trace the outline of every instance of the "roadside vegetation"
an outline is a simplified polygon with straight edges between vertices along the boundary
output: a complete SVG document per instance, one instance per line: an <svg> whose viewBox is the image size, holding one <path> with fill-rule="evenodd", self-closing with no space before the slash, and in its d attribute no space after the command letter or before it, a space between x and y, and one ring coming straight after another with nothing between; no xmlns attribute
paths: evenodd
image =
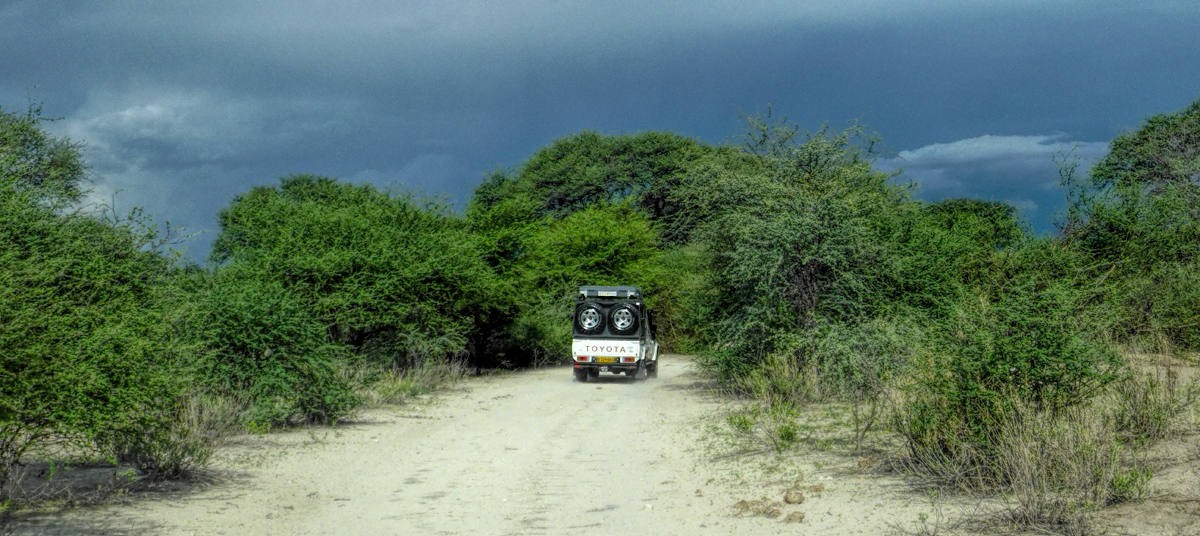
<svg viewBox="0 0 1200 536"><path fill-rule="evenodd" d="M1108 155L1089 170L1062 154L1061 186L1068 203L1054 236L1034 235L1010 204L976 199L914 200L911 187L872 167L880 141L865 128L808 132L768 116L749 116L742 144L713 146L668 132L610 136L588 131L557 139L516 168L487 175L461 215L438 202L325 177L296 174L237 196L219 215L220 231L207 264L188 263L170 249L177 237L136 212L125 216L84 202L89 176L76 142L47 135L36 110L0 113L0 516L22 499L14 487L22 467L31 462L84 458L132 465L143 478L180 478L203 466L229 434L344 419L365 405L402 402L478 368L539 366L569 357L572 297L581 284L634 284L644 288L665 345L696 358L746 409L729 417L730 429L779 452L797 444L807 406L840 403L851 414L853 452L871 451L869 437L888 436L892 465L933 488L1003 496L1005 523L1065 533L1086 532L1092 512L1142 496L1153 469L1138 454L1188 427L1198 390L1175 370L1200 348L1200 110L1200 100L1185 110L1149 118L1140 129L1113 140Z"/></svg>

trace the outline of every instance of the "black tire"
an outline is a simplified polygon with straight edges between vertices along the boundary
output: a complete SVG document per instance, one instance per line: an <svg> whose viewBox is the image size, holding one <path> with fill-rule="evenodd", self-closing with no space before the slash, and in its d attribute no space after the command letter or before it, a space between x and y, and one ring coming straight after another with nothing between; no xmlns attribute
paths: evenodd
<svg viewBox="0 0 1200 536"><path fill-rule="evenodd" d="M605 316L602 308L599 304L592 302L585 302L578 305L575 310L574 317L574 326L577 332L591 335L600 333L604 330L605 324ZM585 322L590 325L593 320L596 323L590 328L585 327Z"/></svg>
<svg viewBox="0 0 1200 536"><path fill-rule="evenodd" d="M640 322L638 310L635 306L628 304L622 304L613 308L610 313L610 331L619 335L629 335L635 333L638 329ZM621 329L618 321L619 315L624 315L628 313L629 324L625 329Z"/></svg>
<svg viewBox="0 0 1200 536"><path fill-rule="evenodd" d="M589 375L587 369L581 369L574 369L574 375L576 380L582 383L586 383Z"/></svg>

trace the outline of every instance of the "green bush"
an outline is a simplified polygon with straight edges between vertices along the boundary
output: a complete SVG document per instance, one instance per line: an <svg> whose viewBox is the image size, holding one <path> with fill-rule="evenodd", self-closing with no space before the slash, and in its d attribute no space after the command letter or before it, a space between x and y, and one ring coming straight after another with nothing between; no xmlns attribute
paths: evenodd
<svg viewBox="0 0 1200 536"><path fill-rule="evenodd" d="M1139 129L1116 138L1110 144L1109 153L1094 166L1086 177L1076 176L1074 163L1061 172L1069 195L1068 218L1062 228L1062 239L1090 255L1097 262L1111 265L1112 306L1120 308L1125 318L1113 331L1115 338L1128 340L1156 331L1167 331L1175 344L1194 350L1200 342L1196 335L1194 307L1198 283L1189 271L1200 259L1200 150L1200 100L1181 111L1149 117Z"/></svg>
<svg viewBox="0 0 1200 536"><path fill-rule="evenodd" d="M511 338L522 356L521 361L502 363L507 366L520 364L543 365L559 362L571 356L572 328L572 315L577 288L559 287L558 292L543 290L539 292L526 294L528 303L520 307L508 329L507 335Z"/></svg>
<svg viewBox="0 0 1200 536"><path fill-rule="evenodd" d="M708 267L711 263L710 252L700 244L693 243L664 250L658 255L645 259L632 270L640 276L638 280L645 292L647 305L651 310L657 332L657 339L664 350L681 353L694 353L703 349L709 321L713 313L709 306L716 301Z"/></svg>
<svg viewBox="0 0 1200 536"><path fill-rule="evenodd" d="M1193 261L1188 263L1165 263L1155 267L1145 275L1130 277L1121 283L1119 293L1124 316L1120 331L1131 336L1160 333L1166 335L1171 343L1181 348L1194 349L1200 348L1200 262Z"/></svg>
<svg viewBox="0 0 1200 536"><path fill-rule="evenodd" d="M84 192L84 185L87 180L87 167L80 152L80 144L69 139L53 137L41 129L41 107L33 107L24 114L15 114L0 108L0 174L8 190L7 195L19 194L42 204L59 207L78 201Z"/></svg>
<svg viewBox="0 0 1200 536"><path fill-rule="evenodd" d="M1072 255L1047 242L1032 242L1000 259L998 283L981 291L964 291L948 317L930 332L937 334L932 351L916 363L915 380L908 386L908 404L901 409L901 429L915 457L928 457L933 450L947 456L966 448L985 456L991 451L991 435L1016 400L1030 405L1040 411L1056 411L1085 402L1116 377L1121 358L1100 336L1105 322L1088 315L1088 307L1095 304L1097 291L1087 272L1070 274Z"/></svg>
<svg viewBox="0 0 1200 536"><path fill-rule="evenodd" d="M885 312L881 299L892 284L889 261L893 247L889 240L899 219L914 209L902 188L887 184L890 176L870 171L870 159L851 143L852 131L828 137L822 131L791 150L783 161L763 163L761 174L721 173L701 178L682 187L680 195L707 217L697 234L711 256L710 272L713 287L709 342L703 362L727 378L742 376L769 355L803 351L805 332L827 322L852 322Z"/></svg>
<svg viewBox="0 0 1200 536"><path fill-rule="evenodd" d="M178 329L182 296L169 283L169 259L148 248L147 231L128 221L118 222L70 209L81 194L85 168L73 142L50 137L41 131L35 113L17 117L0 111L0 503L3 499L10 470L30 448L40 448L51 437L77 448L87 448L115 433L163 425L160 410L186 383L177 364L189 350Z"/></svg>
<svg viewBox="0 0 1200 536"><path fill-rule="evenodd" d="M358 402L353 387L341 371L348 356L342 347L330 342L325 326L295 294L276 281L260 281L228 267L220 273L201 304L202 323L206 328L206 351L197 372L211 392L226 393L247 399L250 404L247 417L255 426L333 421L347 414Z"/></svg>
<svg viewBox="0 0 1200 536"><path fill-rule="evenodd" d="M928 315L943 319L963 287L986 285L992 276L992 261L996 253L1017 243L1026 237L1013 207L1000 202L965 199L949 199L921 206L920 210L905 214L896 220L895 231L887 238L892 245L891 253L886 257L888 285L884 286L879 300L884 304L881 308L895 309L899 314Z"/></svg>
<svg viewBox="0 0 1200 536"><path fill-rule="evenodd" d="M220 213L221 231L214 244L213 260L246 276L285 289L329 332L330 340L377 364L402 368L417 365L429 348L425 340L445 340L441 353L467 352L469 340L481 335L480 327L502 311L502 293L498 291L499 280L484 261L481 243L462 222L437 205L421 205L409 196L386 194L369 185L354 185L326 178L303 175L283 178L278 187L258 187L239 197Z"/></svg>
<svg viewBox="0 0 1200 536"><path fill-rule="evenodd" d="M577 285L584 284L625 284L641 277L636 268L640 263L656 255L656 236L649 220L640 212L622 205L596 205L559 219L550 220L531 236L524 246L525 253L517 268L517 274L529 288L565 288L570 290L573 299Z"/></svg>
<svg viewBox="0 0 1200 536"><path fill-rule="evenodd" d="M1091 174L1102 187L1113 185L1137 185L1155 188L1170 184L1181 184L1194 183L1200 173L1200 99L1184 109L1173 113L1155 115L1147 118L1140 129L1118 137L1111 142L1108 154L1095 165Z"/></svg>
<svg viewBox="0 0 1200 536"><path fill-rule="evenodd" d="M668 132L648 132L631 135L606 136L592 131L585 131L556 140L527 159L515 173L495 172L475 190L473 203L485 211L511 199L527 199L533 202L526 221L549 215L562 216L597 204L629 202L641 209L653 220L670 219L678 209L670 199L671 189L709 156L719 153L737 153L729 148L718 148Z"/></svg>
<svg viewBox="0 0 1200 536"><path fill-rule="evenodd" d="M907 318L891 319L870 319L855 325L832 324L815 336L812 360L824 395L854 399L869 398L879 396L894 383L895 376L905 372L908 365L921 350L927 337L913 321Z"/></svg>

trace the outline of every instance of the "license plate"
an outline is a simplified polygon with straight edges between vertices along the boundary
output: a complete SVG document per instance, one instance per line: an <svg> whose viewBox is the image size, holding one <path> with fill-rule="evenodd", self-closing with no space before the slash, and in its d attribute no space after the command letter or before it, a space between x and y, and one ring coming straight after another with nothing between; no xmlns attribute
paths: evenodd
<svg viewBox="0 0 1200 536"><path fill-rule="evenodd" d="M616 358L614 357L596 357L594 362L601 363L616 363Z"/></svg>

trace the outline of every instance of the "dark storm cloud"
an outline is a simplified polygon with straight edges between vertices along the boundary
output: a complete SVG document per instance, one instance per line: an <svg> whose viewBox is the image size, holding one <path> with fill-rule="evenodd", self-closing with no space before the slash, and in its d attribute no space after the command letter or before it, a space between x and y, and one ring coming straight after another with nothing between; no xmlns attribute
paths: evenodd
<svg viewBox="0 0 1200 536"><path fill-rule="evenodd" d="M216 211L241 191L291 173L312 172L383 185L393 183L462 201L484 171L516 164L555 137L590 127L611 133L657 129L722 142L738 132L737 114L771 106L807 128L856 119L877 129L901 160L883 161L925 181L923 196L977 195L1014 201L1040 219L1058 202L1051 153L1082 139L1089 152L1149 114L1181 108L1200 95L1199 12L1194 3L873 1L845 2L529 2L133 2L11 2L1 6L0 106L22 108L28 93L45 102L48 115L65 117L50 128L87 143L100 199L121 188L119 205L145 205L151 213L197 230L212 230ZM945 159L943 152L980 155L981 145L1006 145L1014 151L995 158ZM202 257L211 235L193 246Z"/></svg>
<svg viewBox="0 0 1200 536"><path fill-rule="evenodd" d="M953 197L974 197L1008 202L1021 210L1037 231L1049 231L1064 196L1058 181L1060 165L1078 162L1080 170L1085 170L1097 159L1107 152L1107 142L1081 142L1066 139L1063 134L1048 136L996 136L988 135L946 143L933 144L912 150L900 151L897 156L877 161L877 168L887 171L903 170L898 181L917 183L917 197L932 200Z"/></svg>

